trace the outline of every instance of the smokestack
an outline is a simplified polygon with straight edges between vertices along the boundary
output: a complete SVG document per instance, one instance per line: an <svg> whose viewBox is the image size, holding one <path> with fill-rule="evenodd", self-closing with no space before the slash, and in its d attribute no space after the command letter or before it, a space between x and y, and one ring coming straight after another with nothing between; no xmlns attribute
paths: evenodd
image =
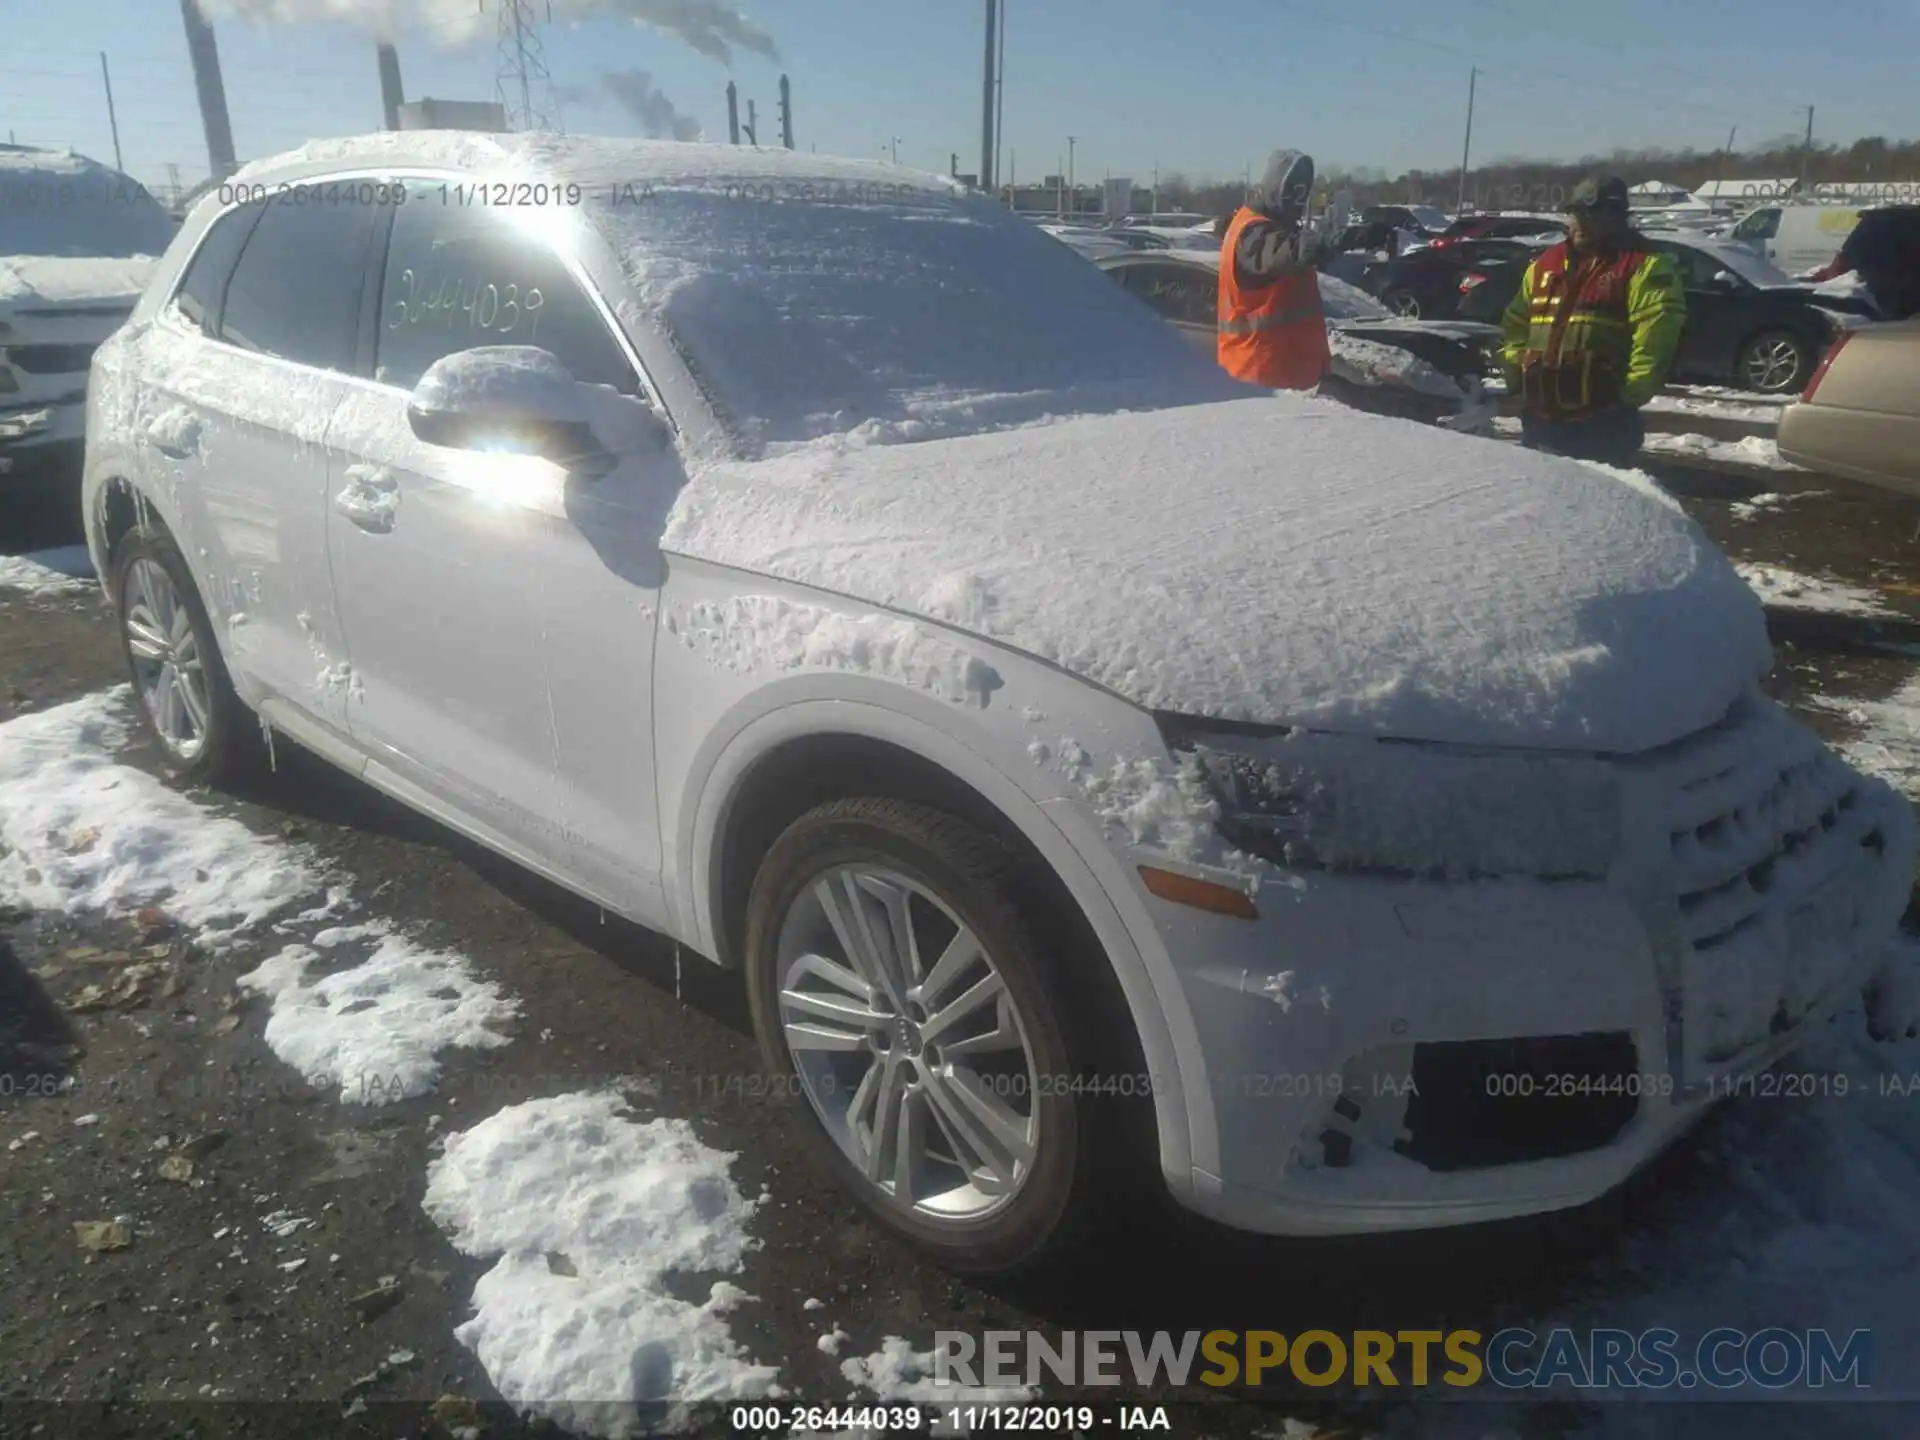
<svg viewBox="0 0 1920 1440"><path fill-rule="evenodd" d="M209 168L215 181L225 180L237 168L215 37L196 0L181 0L181 9L209 155Z"/></svg>
<svg viewBox="0 0 1920 1440"><path fill-rule="evenodd" d="M397 52L393 45L381 41L377 46L377 59L386 129L392 131L400 129L400 106L405 102Z"/></svg>
<svg viewBox="0 0 1920 1440"><path fill-rule="evenodd" d="M737 88L734 82L729 81L726 88L727 109L730 143L737 146L740 142L740 128L738 110Z"/></svg>
<svg viewBox="0 0 1920 1440"><path fill-rule="evenodd" d="M779 80L779 105L783 146L789 150L795 149L789 78L783 73Z"/></svg>

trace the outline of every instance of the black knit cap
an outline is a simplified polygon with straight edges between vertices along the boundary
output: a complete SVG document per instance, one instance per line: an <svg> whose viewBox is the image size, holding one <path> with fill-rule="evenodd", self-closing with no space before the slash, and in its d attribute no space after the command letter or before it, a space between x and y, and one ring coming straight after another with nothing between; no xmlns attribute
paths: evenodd
<svg viewBox="0 0 1920 1440"><path fill-rule="evenodd" d="M1590 212L1613 210L1624 213L1630 208L1626 183L1618 177L1588 177L1577 184L1568 199L1567 208L1569 212L1581 211Z"/></svg>

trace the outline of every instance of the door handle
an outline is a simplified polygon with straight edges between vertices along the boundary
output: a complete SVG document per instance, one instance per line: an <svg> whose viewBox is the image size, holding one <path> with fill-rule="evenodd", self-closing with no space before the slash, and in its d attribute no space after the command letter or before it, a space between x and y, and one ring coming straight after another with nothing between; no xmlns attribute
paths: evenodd
<svg viewBox="0 0 1920 1440"><path fill-rule="evenodd" d="M197 453L200 433L200 422L189 413L176 408L161 414L149 422L144 431L144 438L155 449L170 459L185 459Z"/></svg>
<svg viewBox="0 0 1920 1440"><path fill-rule="evenodd" d="M400 498L398 483L392 473L383 467L355 464L345 470L346 485L334 498L334 510L358 527L370 533L389 533L394 525Z"/></svg>

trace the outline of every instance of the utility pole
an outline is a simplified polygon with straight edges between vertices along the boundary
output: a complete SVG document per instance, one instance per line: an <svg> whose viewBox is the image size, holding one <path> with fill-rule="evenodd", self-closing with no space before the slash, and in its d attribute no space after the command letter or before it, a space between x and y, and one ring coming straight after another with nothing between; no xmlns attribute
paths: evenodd
<svg viewBox="0 0 1920 1440"><path fill-rule="evenodd" d="M995 157L993 169L993 179L997 188L1000 175L1000 153L1004 140L1004 91L1006 23L1009 0L1000 0L999 15L998 56L996 67L994 132L995 136Z"/></svg>
<svg viewBox="0 0 1920 1440"><path fill-rule="evenodd" d="M748 116L744 129L749 145L758 149L757 132L757 115L756 102L750 98L747 103Z"/></svg>
<svg viewBox="0 0 1920 1440"><path fill-rule="evenodd" d="M995 145L996 51L998 21L997 0L985 0L985 33L981 159L980 176L983 188L992 190Z"/></svg>
<svg viewBox="0 0 1920 1440"><path fill-rule="evenodd" d="M1156 216L1159 212L1157 197L1158 181L1158 167L1156 161L1153 170L1152 186L1150 192L1150 206L1149 213Z"/></svg>
<svg viewBox="0 0 1920 1440"><path fill-rule="evenodd" d="M1070 135L1067 138L1068 145L1067 168L1067 193L1074 214L1078 215L1078 203L1077 190L1074 183L1074 149L1077 137Z"/></svg>
<svg viewBox="0 0 1920 1440"><path fill-rule="evenodd" d="M1719 190L1724 177L1724 169L1729 160L1738 126L1730 127L1729 134L1725 149L1721 154L1716 170L1715 183L1715 198L1716 204L1720 199Z"/></svg>
<svg viewBox="0 0 1920 1440"><path fill-rule="evenodd" d="M112 93L106 53L103 49L100 53L100 60L115 154L115 169L124 172L115 109Z"/></svg>
<svg viewBox="0 0 1920 1440"><path fill-rule="evenodd" d="M1805 192L1811 149L1814 115L1814 107L1810 105L1806 107L1807 120L1799 180L1798 191Z"/></svg>
<svg viewBox="0 0 1920 1440"><path fill-rule="evenodd" d="M1477 78L1477 68L1471 68L1470 73L1469 99L1463 146L1463 155L1456 211L1464 209L1470 151L1472 122Z"/></svg>
<svg viewBox="0 0 1920 1440"><path fill-rule="evenodd" d="M890 153L892 163L898 164L898 145L900 142L900 137L894 136L890 138Z"/></svg>

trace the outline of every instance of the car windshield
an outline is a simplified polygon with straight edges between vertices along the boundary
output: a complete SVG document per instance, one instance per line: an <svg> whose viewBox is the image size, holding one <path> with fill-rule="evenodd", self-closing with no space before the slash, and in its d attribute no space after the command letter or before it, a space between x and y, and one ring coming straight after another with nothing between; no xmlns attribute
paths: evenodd
<svg viewBox="0 0 1920 1440"><path fill-rule="evenodd" d="M1214 364L1068 246L997 205L946 187L915 188L857 173L808 180L794 175L729 182L724 177L653 186L643 198L611 195L594 212L622 256L643 307L663 323L741 440L752 446L799 442L853 430L884 441L933 438L1051 415L1176 406L1244 395Z"/></svg>
<svg viewBox="0 0 1920 1440"><path fill-rule="evenodd" d="M164 253L176 229L170 216L145 189L124 175L76 157L61 156L46 164L12 164L0 157L0 256L41 256L123 258Z"/></svg>

